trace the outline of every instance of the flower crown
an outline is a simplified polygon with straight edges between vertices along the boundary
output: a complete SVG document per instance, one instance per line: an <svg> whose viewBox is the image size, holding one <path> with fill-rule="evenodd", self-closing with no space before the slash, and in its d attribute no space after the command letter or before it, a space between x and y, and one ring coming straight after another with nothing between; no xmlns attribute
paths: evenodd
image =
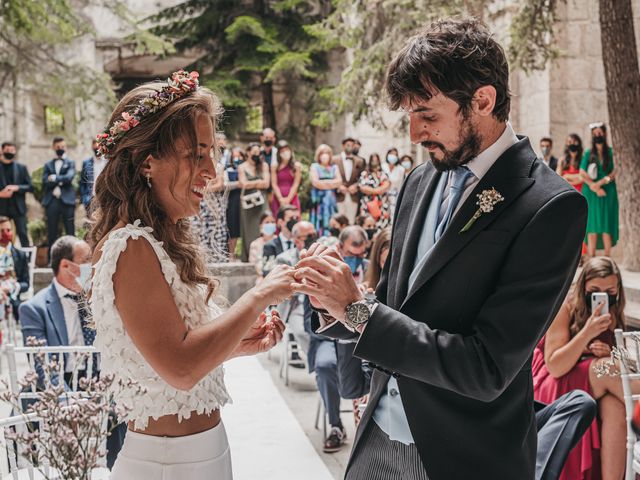
<svg viewBox="0 0 640 480"><path fill-rule="evenodd" d="M195 91L199 88L198 72L195 71L189 72L182 69L173 73L167 80L167 85L162 87L162 89L147 96L140 100L135 108L131 111L124 111L121 115L121 119L114 121L111 127L106 128L103 132L97 135L96 140L98 144L99 155L106 156L112 151L119 140L130 130L138 125L143 118L157 112L176 100L186 95Z"/></svg>

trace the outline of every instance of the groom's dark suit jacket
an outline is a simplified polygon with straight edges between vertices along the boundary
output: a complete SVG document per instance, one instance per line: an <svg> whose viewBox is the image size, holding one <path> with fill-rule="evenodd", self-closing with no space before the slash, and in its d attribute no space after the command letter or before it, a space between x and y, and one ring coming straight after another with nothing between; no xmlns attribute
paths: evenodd
<svg viewBox="0 0 640 480"><path fill-rule="evenodd" d="M555 316L569 288L578 263L586 226L587 205L583 197L537 158L527 138L522 138L501 156L473 190L433 250L409 292L408 279L415 263L417 247L425 217L440 175L430 163L419 166L409 175L399 196L392 237L392 248L376 292L380 303L358 341L354 354L375 366L370 399L355 440L354 453L391 374L396 376L411 432L430 480L465 480L472 478L499 480L526 480L534 478L537 441L531 368L531 353ZM477 209L477 194L493 187L505 198L491 213L484 213L466 233L459 233ZM325 331L327 336L346 339L354 336L339 323ZM319 326L315 316L314 331Z"/></svg>

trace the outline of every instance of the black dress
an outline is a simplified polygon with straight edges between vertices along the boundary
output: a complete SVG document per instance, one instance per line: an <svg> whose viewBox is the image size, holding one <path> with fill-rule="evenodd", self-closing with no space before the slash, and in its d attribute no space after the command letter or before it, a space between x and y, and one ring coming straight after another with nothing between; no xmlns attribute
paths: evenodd
<svg viewBox="0 0 640 480"><path fill-rule="evenodd" d="M226 215L229 238L238 238L241 236L240 231L241 231L240 224L240 213L241 209L240 204L241 190L239 187L228 191L228 198ZM226 182L238 182L238 169L231 165L226 167Z"/></svg>

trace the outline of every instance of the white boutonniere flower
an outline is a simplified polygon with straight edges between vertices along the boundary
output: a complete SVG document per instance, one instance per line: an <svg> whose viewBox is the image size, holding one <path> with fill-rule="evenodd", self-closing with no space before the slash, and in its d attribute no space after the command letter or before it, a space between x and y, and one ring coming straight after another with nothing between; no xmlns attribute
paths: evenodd
<svg viewBox="0 0 640 480"><path fill-rule="evenodd" d="M485 213L491 213L497 204L504 200L504 198L494 187L489 190L485 190L477 195L478 199L477 205L479 207L467 224L461 229L459 233L463 233L469 230L477 220L479 218Z"/></svg>

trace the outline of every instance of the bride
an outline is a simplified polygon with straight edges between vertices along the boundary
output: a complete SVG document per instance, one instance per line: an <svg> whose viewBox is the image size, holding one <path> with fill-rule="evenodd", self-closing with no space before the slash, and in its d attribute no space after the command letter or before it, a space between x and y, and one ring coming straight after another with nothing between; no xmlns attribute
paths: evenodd
<svg viewBox="0 0 640 480"><path fill-rule="evenodd" d="M94 248L94 271L90 301L97 331L96 345L102 353L101 373L115 375L114 401L127 409L128 432L110 477L114 480L144 478L191 480L232 478L229 445L219 411L230 399L223 380L223 362L235 356L253 354L271 349L282 337L284 326L276 314L267 317L261 312L291 294L292 268L279 266L258 285L246 293L224 314L210 299L216 283L206 273L203 257L190 233L188 217L198 214L207 183L216 176L213 159L215 128L220 109L214 93L198 85L198 73L178 71L165 83L147 83L126 94L115 108L106 130L98 136L101 151L109 161L96 182L94 225L90 233Z"/></svg>

